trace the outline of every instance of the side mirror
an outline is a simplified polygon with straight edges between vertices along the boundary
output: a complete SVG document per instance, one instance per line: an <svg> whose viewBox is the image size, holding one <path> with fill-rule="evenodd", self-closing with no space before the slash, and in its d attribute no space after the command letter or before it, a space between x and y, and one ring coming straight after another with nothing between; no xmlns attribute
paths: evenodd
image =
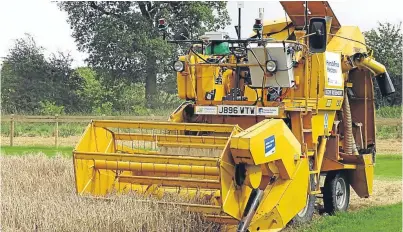
<svg viewBox="0 0 403 232"><path fill-rule="evenodd" d="M326 51L327 40L326 23L326 19L324 18L311 18L310 21L309 29L309 33L308 34L310 35L309 40L309 47L311 52L314 53L322 53Z"/></svg>

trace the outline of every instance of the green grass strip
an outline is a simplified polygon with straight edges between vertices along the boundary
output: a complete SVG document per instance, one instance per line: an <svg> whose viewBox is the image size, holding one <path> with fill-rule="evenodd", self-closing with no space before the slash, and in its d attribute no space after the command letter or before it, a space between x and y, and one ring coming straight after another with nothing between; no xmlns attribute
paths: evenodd
<svg viewBox="0 0 403 232"><path fill-rule="evenodd" d="M402 203L392 205L375 207L368 208L354 212L348 212L336 214L335 216L326 216L321 218L304 228L299 229L298 231L311 232L338 232L342 231L367 232L377 232L381 231L394 232L402 232Z"/></svg>
<svg viewBox="0 0 403 232"><path fill-rule="evenodd" d="M376 177L394 179L401 179L402 177L402 156L400 155L377 155L376 158L376 164L374 169Z"/></svg>
<svg viewBox="0 0 403 232"><path fill-rule="evenodd" d="M70 156L72 155L73 147L57 147L59 148L48 146L1 146L1 155L25 155L30 154L43 153L48 156L54 156L58 154L60 154L66 156Z"/></svg>

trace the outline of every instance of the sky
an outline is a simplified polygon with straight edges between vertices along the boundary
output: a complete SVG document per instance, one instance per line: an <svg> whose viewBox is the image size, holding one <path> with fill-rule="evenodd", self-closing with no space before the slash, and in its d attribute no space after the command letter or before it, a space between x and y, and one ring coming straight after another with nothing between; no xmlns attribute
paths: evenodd
<svg viewBox="0 0 403 232"><path fill-rule="evenodd" d="M31 34L34 38L37 44L45 48L47 54L58 51L70 53L74 59L73 66L75 67L85 65L84 60L87 56L86 54L78 51L73 38L71 37L72 31L66 21L67 17L66 13L59 10L55 2L48 0L1 0L0 5L0 63L14 43L15 39L23 37L25 33ZM341 25L356 25L360 27L361 31L365 31L377 26L377 21L396 23L403 20L402 5L399 1L385 0L381 1L355 0L340 0L336 1L328 1ZM259 8L264 8L264 19L274 19L284 17L284 11L278 1L243 1L241 29L242 36L246 36L250 34L254 21L258 16ZM228 1L227 8L232 21L231 25L225 28L225 31L229 33L231 37L236 37L234 26L238 24L238 1Z"/></svg>

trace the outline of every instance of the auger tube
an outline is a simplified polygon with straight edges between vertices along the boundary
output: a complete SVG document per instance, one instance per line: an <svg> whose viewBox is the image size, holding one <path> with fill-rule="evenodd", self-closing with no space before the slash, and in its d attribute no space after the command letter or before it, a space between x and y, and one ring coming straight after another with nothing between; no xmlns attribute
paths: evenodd
<svg viewBox="0 0 403 232"><path fill-rule="evenodd" d="M237 232L246 232L257 209L260 203L264 193L264 191L259 189L254 189L255 193L255 194L252 193L249 198L246 209L245 208L244 216L240 222L239 221ZM250 206L250 207L247 206L251 205Z"/></svg>
<svg viewBox="0 0 403 232"><path fill-rule="evenodd" d="M392 82L390 77L384 65L378 62L372 57L368 57L361 53L357 53L353 55L353 61L355 66L361 67L365 67L370 70L375 74L375 78L377 82L382 95L384 97L394 93L395 89Z"/></svg>

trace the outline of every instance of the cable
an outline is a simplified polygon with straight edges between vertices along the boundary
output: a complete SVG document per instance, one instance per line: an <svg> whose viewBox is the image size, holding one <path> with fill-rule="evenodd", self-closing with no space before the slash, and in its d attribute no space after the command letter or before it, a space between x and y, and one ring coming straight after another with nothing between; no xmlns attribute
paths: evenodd
<svg viewBox="0 0 403 232"><path fill-rule="evenodd" d="M259 99L259 95L256 89L254 88L253 88L256 94L256 101L252 104L255 105L256 105ZM263 92L262 93L263 95Z"/></svg>
<svg viewBox="0 0 403 232"><path fill-rule="evenodd" d="M276 102L278 98L279 99L282 100L284 97L288 92L289 88L287 88L285 92L276 98L275 100Z"/></svg>
<svg viewBox="0 0 403 232"><path fill-rule="evenodd" d="M292 64L291 66L285 69L277 69L277 71L287 71L293 68Z"/></svg>
<svg viewBox="0 0 403 232"><path fill-rule="evenodd" d="M264 73L265 73L265 71L262 65L259 61L254 52L251 48L250 50L251 52L254 57L258 63L260 68L261 68Z"/></svg>
<svg viewBox="0 0 403 232"><path fill-rule="evenodd" d="M205 63L212 64L203 58L198 54L191 48L190 49L192 52L193 53L200 59L204 61Z"/></svg>
<svg viewBox="0 0 403 232"><path fill-rule="evenodd" d="M334 34L329 33L329 35L337 37L348 40L355 42L356 42L363 45L370 50L372 50L369 46L359 41L349 38L341 36Z"/></svg>

